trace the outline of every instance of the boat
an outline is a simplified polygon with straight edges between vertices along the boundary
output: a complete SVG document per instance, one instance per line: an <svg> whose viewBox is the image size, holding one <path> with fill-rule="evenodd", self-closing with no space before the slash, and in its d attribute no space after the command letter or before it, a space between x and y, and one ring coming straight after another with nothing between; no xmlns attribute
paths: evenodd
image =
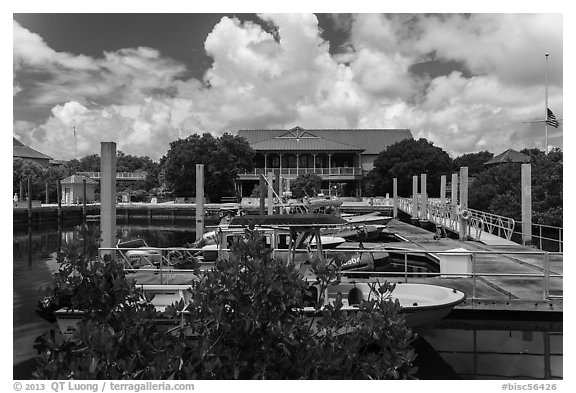
<svg viewBox="0 0 576 393"><path fill-rule="evenodd" d="M398 301L400 305L400 312L404 317L406 326L412 328L422 328L432 325L449 314L454 307L465 301L466 295L461 291L451 288L436 285L409 283L401 283L394 285L392 290L382 295L374 293L369 282L347 282L329 286L324 304L333 304L340 294L343 311L352 312L358 311L360 302L380 298L390 301ZM185 305L190 302L193 294L190 285L141 285L142 290L158 312L163 313L169 305L182 301ZM64 308L55 312L58 326L64 337L72 336L79 322L86 316L85 312ZM185 322L183 317L187 312L183 311L180 318L155 318L155 323L166 326L168 331L173 331L184 327ZM322 309L311 306L302 308L302 312L305 316L312 317L320 314Z"/></svg>
<svg viewBox="0 0 576 393"><path fill-rule="evenodd" d="M125 240L118 240L116 247L119 253L122 257L128 269L138 269L145 266L158 267L162 261L162 255L161 251L149 246L144 239L137 238L139 239Z"/></svg>
<svg viewBox="0 0 576 393"><path fill-rule="evenodd" d="M340 267L343 272L356 270L367 271L368 277L361 279L356 276L353 281L343 273L342 281L327 288L324 305L331 303L341 296L344 310L353 312L359 310L358 306L362 300L371 300L377 297L392 301L398 300L408 327L417 327L432 324L447 315L457 305L465 300L465 294L458 290L436 285L404 283L395 285L391 290L383 295L375 293L372 288L375 283L374 278L369 277L369 271L376 270L389 259L389 253L384 249L343 251L338 255L343 262ZM338 227L345 223L343 219L332 215L320 214L305 214L291 215L281 214L261 216L243 216L233 217L226 228L220 228L217 232L217 243L210 246L210 257L206 253L198 259L212 260L228 258L230 245L242 237L247 227L252 226L260 230L265 245L271 249L275 260L286 263L292 263L311 284L316 281L307 263L314 257L324 258L321 228ZM169 304L182 301L187 304L192 297L190 285L141 285L143 290L159 312L163 312ZM80 320L86 315L82 312L64 308L55 313L61 331L66 335L71 334ZM167 325L169 330L183 327L184 319L167 318L158 321ZM322 308L311 306L301 309L306 316L313 316L321 312ZM156 257L155 250L144 243L136 251L149 253L145 257ZM314 249L309 247L311 239L317 240L319 246ZM127 255L128 260L132 261L129 255L142 255L137 253Z"/></svg>
<svg viewBox="0 0 576 393"><path fill-rule="evenodd" d="M374 293L368 282L350 282L328 286L325 303L333 303L340 293L343 305L342 309L346 311L355 311L362 300L378 299L380 295L387 300L394 301L399 300L401 314L405 317L406 325L411 328L428 326L432 325L449 314L453 308L466 300L466 296L463 292L453 288L435 285L414 283L402 283L396 284L391 291L382 295ZM308 315L318 314L318 310L313 307L304 307L304 313Z"/></svg>
<svg viewBox="0 0 576 393"><path fill-rule="evenodd" d="M350 224L381 225L386 225L391 221L393 217L385 216L380 216L378 212L373 212L362 215L347 216L343 218Z"/></svg>
<svg viewBox="0 0 576 393"><path fill-rule="evenodd" d="M360 242L377 241L386 227L382 225L350 224L352 225L345 225L337 229L328 229L321 232L324 235L329 235L341 237L348 241L356 241Z"/></svg>
<svg viewBox="0 0 576 393"><path fill-rule="evenodd" d="M158 285L150 284L139 286L145 294L147 299L151 299L150 302L156 309L160 313L164 312L168 306L181 301L185 304L189 303L192 298L191 285ZM77 328L77 324L87 315L84 311L71 309L66 307L58 310L54 312L59 329L65 338L71 337ZM183 322L182 319L178 320L171 318L155 318L154 322L158 324L166 325L169 330L177 326Z"/></svg>
<svg viewBox="0 0 576 393"><path fill-rule="evenodd" d="M345 239L333 236L320 236L320 228L338 227L346 222L337 216L311 213L300 213L298 214L276 214L260 216L238 216L231 219L227 226L216 230L213 243L202 246L201 262L207 262L214 261L219 258L227 259L229 255L229 250L233 243L243 236L246 228L252 226L262 233L263 240L266 246L272 250L274 257L283 262L291 261L300 264L309 261L314 253L323 259L323 247L335 247L344 243ZM315 246L320 243L320 247Z"/></svg>
<svg viewBox="0 0 576 393"><path fill-rule="evenodd" d="M225 203L220 206L219 216L220 220L216 229L211 231L206 232L198 239L194 243L190 245L190 248L202 248L206 246L212 246L217 244L218 230L223 228L227 228L229 224L233 217L243 215L244 213L239 203Z"/></svg>

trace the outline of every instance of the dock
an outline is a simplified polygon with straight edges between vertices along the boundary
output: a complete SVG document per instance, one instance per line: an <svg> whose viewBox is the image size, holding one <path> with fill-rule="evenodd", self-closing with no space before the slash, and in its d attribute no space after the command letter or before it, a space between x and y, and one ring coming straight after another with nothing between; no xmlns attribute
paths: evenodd
<svg viewBox="0 0 576 393"><path fill-rule="evenodd" d="M425 283L453 287L466 293L468 299L457 307L463 309L485 309L503 311L562 311L563 281L563 257L561 253L548 253L503 239L497 242L492 238L496 236L486 236L486 243L468 240L462 241L449 238L434 239L434 233L419 227L393 219L387 226L389 230L403 237L408 242L386 243L386 247L401 247L424 251L433 255L449 250L464 248L473 254L476 275L469 277L408 277L407 282ZM402 282L406 281L402 276Z"/></svg>
<svg viewBox="0 0 576 393"><path fill-rule="evenodd" d="M393 277L386 276L388 281L432 284L454 288L464 292L467 297L466 301L458 306L456 310L510 311L517 312L550 312L561 313L563 309L563 257L561 253L550 253L507 241L502 244L489 244L471 240L461 241L446 237L438 239L434 238L435 233L414 225L393 218L386 227L403 241L382 243L363 243L366 249L374 249L391 248L422 252L436 259L443 253L456 249L464 249L471 255L474 274L449 275L438 273L431 273L427 276L422 274L399 274ZM165 269L155 274L138 272L133 275L138 284L189 284L192 279L191 274L173 269ZM355 248L356 243L347 243L348 249Z"/></svg>

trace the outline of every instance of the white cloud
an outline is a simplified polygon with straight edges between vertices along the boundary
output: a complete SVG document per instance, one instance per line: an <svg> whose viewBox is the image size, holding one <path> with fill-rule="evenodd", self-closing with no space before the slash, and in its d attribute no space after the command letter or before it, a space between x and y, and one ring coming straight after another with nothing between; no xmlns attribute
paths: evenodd
<svg viewBox="0 0 576 393"><path fill-rule="evenodd" d="M410 128L416 138L426 137L453 155L487 149L497 153L506 148L544 147L536 127L528 127L521 122L541 118L543 113L542 58L545 43L553 43L550 67L550 104L559 118L562 113L562 19L556 15L418 15L380 15L362 14L342 19L350 32L347 53L331 56L327 42L322 39L316 16L303 14L259 15L272 29L264 30L259 24L223 17L205 39L205 50L214 59L202 82L195 79L182 80L186 65L161 55L157 49L141 47L106 52L101 59L54 51L37 35L14 23L14 95L28 97L32 105L52 106L51 117L41 124L15 123L15 132L35 148L59 159L98 153L101 141L116 141L120 150L130 154L147 155L155 159L166 153L169 142L196 132L233 132L242 128L302 127L315 128ZM459 71L432 79L411 72L411 64L434 58L464 63L473 74L470 78ZM43 75L42 82L21 79L21 75L30 70ZM75 144L71 127L75 124L77 132Z"/></svg>

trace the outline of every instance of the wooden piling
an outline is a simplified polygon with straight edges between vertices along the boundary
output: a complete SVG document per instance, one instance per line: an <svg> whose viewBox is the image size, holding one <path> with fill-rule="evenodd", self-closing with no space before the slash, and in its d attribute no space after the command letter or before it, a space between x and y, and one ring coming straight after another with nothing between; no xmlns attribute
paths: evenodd
<svg viewBox="0 0 576 393"><path fill-rule="evenodd" d="M268 182L267 187L268 192L267 193L267 200L268 206L267 211L269 215L273 214L274 205L273 200L273 190L274 172L269 172L267 178Z"/></svg>
<svg viewBox="0 0 576 393"><path fill-rule="evenodd" d="M27 192L28 212L28 224L30 224L32 219L32 191L31 178L28 178L27 181Z"/></svg>
<svg viewBox="0 0 576 393"><path fill-rule="evenodd" d="M455 174L452 174L451 183L451 218L452 220L456 220L457 213L458 199L458 174L453 173Z"/></svg>
<svg viewBox="0 0 576 393"><path fill-rule="evenodd" d="M101 142L101 196L100 228L101 232L101 246L104 248L112 248L116 246L116 165L117 161L116 142ZM104 254L112 254L111 251L105 251Z"/></svg>
<svg viewBox="0 0 576 393"><path fill-rule="evenodd" d="M200 240L204 233L204 164L196 164L196 202L195 206L196 232L196 240Z"/></svg>
<svg viewBox="0 0 576 393"><path fill-rule="evenodd" d="M521 164L521 197L522 205L521 203L522 221L522 241L524 245L530 245L532 241L532 209L531 186L531 164Z"/></svg>
<svg viewBox="0 0 576 393"><path fill-rule="evenodd" d="M57 205L58 203L57 212L57 217L59 223L62 219L61 196L61 182L59 178L57 181Z"/></svg>
<svg viewBox="0 0 576 393"><path fill-rule="evenodd" d="M421 206L422 204L420 218L423 220L427 221L428 219L427 210L428 204L427 189L427 178L426 174L421 174Z"/></svg>
<svg viewBox="0 0 576 393"><path fill-rule="evenodd" d="M445 206L446 200L446 175L441 175L440 194L440 203L442 208L446 207Z"/></svg>
<svg viewBox="0 0 576 393"><path fill-rule="evenodd" d="M412 219L417 221L418 217L418 203L417 199L418 185L418 176L414 175L413 177L413 181L412 204Z"/></svg>
<svg viewBox="0 0 576 393"><path fill-rule="evenodd" d="M20 181L20 188L19 201L24 201L25 196L25 192L24 181L22 178Z"/></svg>
<svg viewBox="0 0 576 393"><path fill-rule="evenodd" d="M86 188L87 186L86 179L83 179L83 203L82 212L83 220L87 219L86 218L86 200L87 192Z"/></svg>
<svg viewBox="0 0 576 393"><path fill-rule="evenodd" d="M398 217L398 203L397 182L397 178L393 178L393 217L396 218Z"/></svg>
<svg viewBox="0 0 576 393"><path fill-rule="evenodd" d="M460 211L468 210L468 167L460 167ZM459 236L460 240L467 240L467 232L468 222L460 217L459 224Z"/></svg>
<svg viewBox="0 0 576 393"><path fill-rule="evenodd" d="M265 215L266 211L265 207L266 189L264 174L260 174L259 181L259 213L261 216Z"/></svg>
<svg viewBox="0 0 576 393"><path fill-rule="evenodd" d="M281 196L280 183L280 174L278 173L276 173L274 179L274 190L277 196L278 194L279 198Z"/></svg>

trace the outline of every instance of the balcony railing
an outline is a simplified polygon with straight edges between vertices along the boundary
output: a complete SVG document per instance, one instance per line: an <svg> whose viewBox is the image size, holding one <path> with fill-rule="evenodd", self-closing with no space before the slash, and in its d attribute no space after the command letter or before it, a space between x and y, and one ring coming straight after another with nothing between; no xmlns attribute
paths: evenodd
<svg viewBox="0 0 576 393"><path fill-rule="evenodd" d="M148 172L141 172L116 172L116 180L145 180ZM92 179L101 179L101 172L77 172L78 175L82 175L88 177Z"/></svg>
<svg viewBox="0 0 576 393"><path fill-rule="evenodd" d="M331 168L260 168L256 168L251 171L247 171L239 174L240 177L246 177L257 176L261 174L273 173L283 175L293 175L295 176L310 173L314 173L323 176L362 176L362 167L333 167Z"/></svg>

